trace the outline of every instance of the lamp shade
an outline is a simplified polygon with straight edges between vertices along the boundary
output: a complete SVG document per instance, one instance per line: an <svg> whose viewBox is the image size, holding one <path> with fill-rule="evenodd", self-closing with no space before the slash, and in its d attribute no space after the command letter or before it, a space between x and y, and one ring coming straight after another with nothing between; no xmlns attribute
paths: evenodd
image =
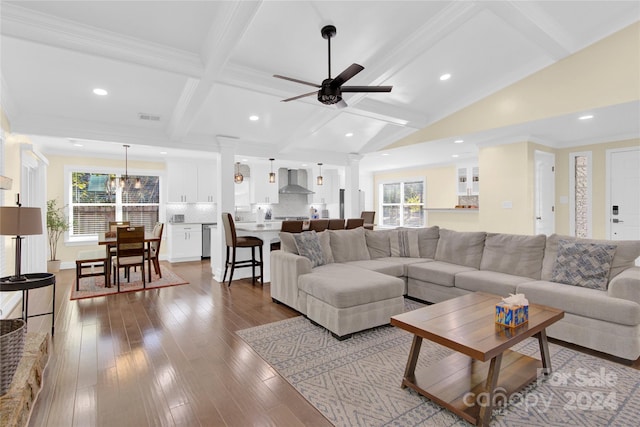
<svg viewBox="0 0 640 427"><path fill-rule="evenodd" d="M36 235L42 234L42 216L40 208L30 207L13 207L0 207L0 235L11 235L15 236Z"/></svg>

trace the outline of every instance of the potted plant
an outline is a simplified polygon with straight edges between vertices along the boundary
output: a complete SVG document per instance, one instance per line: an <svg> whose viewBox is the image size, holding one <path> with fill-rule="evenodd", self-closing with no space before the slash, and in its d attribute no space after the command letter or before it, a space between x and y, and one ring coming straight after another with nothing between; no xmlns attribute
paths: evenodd
<svg viewBox="0 0 640 427"><path fill-rule="evenodd" d="M59 240L63 233L69 229L69 224L64 211L63 207L58 207L56 199L47 200L47 209L46 224L48 235L50 258L47 265L49 272L59 272L61 261L57 259L57 248Z"/></svg>

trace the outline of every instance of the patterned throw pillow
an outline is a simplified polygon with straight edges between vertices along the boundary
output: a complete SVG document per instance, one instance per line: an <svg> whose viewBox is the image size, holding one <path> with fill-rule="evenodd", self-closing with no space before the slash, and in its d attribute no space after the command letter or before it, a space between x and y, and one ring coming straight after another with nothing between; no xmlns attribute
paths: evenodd
<svg viewBox="0 0 640 427"><path fill-rule="evenodd" d="M305 231L305 232L293 234L299 255L303 256L309 259L314 267L326 264L326 261L321 246L319 237L315 231Z"/></svg>
<svg viewBox="0 0 640 427"><path fill-rule="evenodd" d="M588 243L583 243L567 240L558 240L558 251L554 266L551 281L595 289L606 290L611 263L615 253L616 245Z"/></svg>

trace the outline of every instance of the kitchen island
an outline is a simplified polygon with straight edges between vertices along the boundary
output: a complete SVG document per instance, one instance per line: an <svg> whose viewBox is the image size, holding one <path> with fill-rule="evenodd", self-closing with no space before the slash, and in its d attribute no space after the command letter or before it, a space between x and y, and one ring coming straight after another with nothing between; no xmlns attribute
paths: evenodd
<svg viewBox="0 0 640 427"><path fill-rule="evenodd" d="M237 236L245 236L249 235L257 237L264 241L263 250L263 278L265 283L270 282L270 251L271 243L279 242L279 234L281 227L282 221L265 221L262 225L255 222L235 222ZM221 249L212 245L212 260L218 259L222 259L221 271L218 276L216 273L217 268L212 264L212 271L216 280L221 280L224 269L225 253L223 252L221 257L214 256L214 251L218 251ZM234 271L234 279L247 278L251 277L251 268L241 268ZM250 259L250 249L246 248L237 248L237 259ZM217 230L211 230L212 234Z"/></svg>

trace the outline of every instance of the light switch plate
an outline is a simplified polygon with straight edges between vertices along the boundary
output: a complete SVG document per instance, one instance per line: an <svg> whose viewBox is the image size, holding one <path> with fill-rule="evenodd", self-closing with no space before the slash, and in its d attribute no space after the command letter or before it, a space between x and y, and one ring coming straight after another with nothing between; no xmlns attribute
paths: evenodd
<svg viewBox="0 0 640 427"><path fill-rule="evenodd" d="M502 204L502 208L505 209L510 209L514 206L512 206L512 201L503 201Z"/></svg>

